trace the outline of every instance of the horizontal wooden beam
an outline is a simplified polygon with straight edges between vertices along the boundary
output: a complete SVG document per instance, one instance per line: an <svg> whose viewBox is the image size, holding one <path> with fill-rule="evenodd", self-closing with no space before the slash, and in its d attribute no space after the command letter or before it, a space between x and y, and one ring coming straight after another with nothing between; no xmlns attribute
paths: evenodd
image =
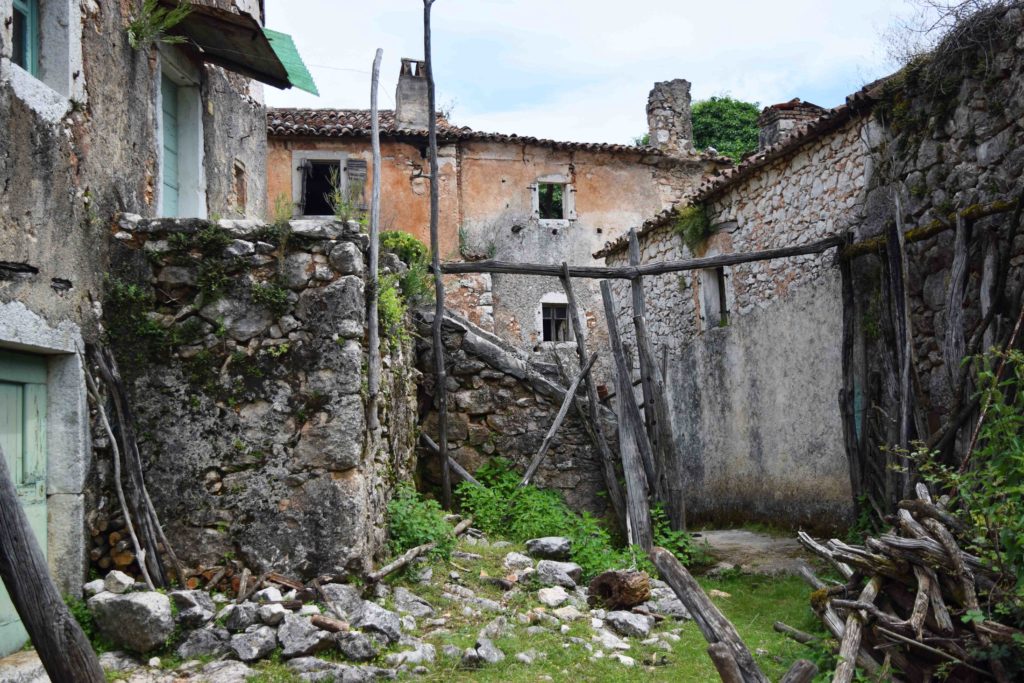
<svg viewBox="0 0 1024 683"><path fill-rule="evenodd" d="M726 266L765 260L820 253L843 244L844 237L834 236L809 244L753 252L728 254L685 260L658 262L635 266L569 266L569 277L599 279L625 279L630 280L640 277ZM442 273L449 274L491 273L559 277L563 274L562 265L547 264L517 263L491 260L475 262L450 262L441 264Z"/></svg>

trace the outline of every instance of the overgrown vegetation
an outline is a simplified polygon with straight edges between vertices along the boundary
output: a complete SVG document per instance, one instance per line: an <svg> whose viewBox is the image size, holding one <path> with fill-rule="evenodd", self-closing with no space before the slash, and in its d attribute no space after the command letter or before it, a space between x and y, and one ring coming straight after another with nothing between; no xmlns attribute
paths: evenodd
<svg viewBox="0 0 1024 683"><path fill-rule="evenodd" d="M446 521L444 512L436 501L424 498L418 494L412 486L402 484L388 505L389 541L389 550L396 555L415 547L429 543L437 544L430 554L447 559L455 545L455 539L452 526Z"/></svg>
<svg viewBox="0 0 1024 683"><path fill-rule="evenodd" d="M691 252L695 252L712 233L710 220L705 205L697 204L678 209L674 225L674 229Z"/></svg>
<svg viewBox="0 0 1024 683"><path fill-rule="evenodd" d="M564 536L572 540L572 560L581 566L587 579L607 570L637 567L654 573L642 549L617 547L613 542L611 534L598 520L588 514L579 515L568 507L556 491L540 489L532 485L519 487L521 476L513 470L507 460L495 458L476 471L475 475L484 486L476 486L467 482L460 483L456 491L462 511L474 517L474 526L491 535L517 542L544 536ZM670 549L685 563L703 561L704 557L686 532L672 531L662 510L656 507L655 542Z"/></svg>
<svg viewBox="0 0 1024 683"><path fill-rule="evenodd" d="M284 315L288 309L289 301L288 303L289 290L277 284L271 283L256 283L252 289L252 298L254 302L265 307L277 317Z"/></svg>
<svg viewBox="0 0 1024 683"><path fill-rule="evenodd" d="M398 276L392 273L381 275L378 281L378 314L383 338L390 342L401 342L409 339L409 333L404 324L407 308L406 302L402 295Z"/></svg>
<svg viewBox="0 0 1024 683"><path fill-rule="evenodd" d="M757 149L759 130L757 122L760 112L759 104L738 100L728 96L713 96L707 100L699 101L694 104L691 109L694 144L700 150L710 147L738 162L748 153Z"/></svg>
<svg viewBox="0 0 1024 683"><path fill-rule="evenodd" d="M414 305L433 301L434 295L433 279L429 271L430 253L427 247L415 237L402 231L385 231L380 234L381 251L394 253L409 267L397 280L406 303Z"/></svg>
<svg viewBox="0 0 1024 683"><path fill-rule="evenodd" d="M363 184L358 182L343 183L338 168L332 168L329 173L329 181L332 191L324 197L332 210L336 219L341 222L347 222L354 219L364 226L367 219L365 210L362 208Z"/></svg>
<svg viewBox="0 0 1024 683"><path fill-rule="evenodd" d="M143 0L140 10L131 20L126 28L129 44L133 49L140 50L145 49L158 42L166 44L178 44L186 42L185 36L173 35L167 35L169 31L182 22L191 13L191 7L188 3L180 2L175 8L166 8L159 5L157 0Z"/></svg>

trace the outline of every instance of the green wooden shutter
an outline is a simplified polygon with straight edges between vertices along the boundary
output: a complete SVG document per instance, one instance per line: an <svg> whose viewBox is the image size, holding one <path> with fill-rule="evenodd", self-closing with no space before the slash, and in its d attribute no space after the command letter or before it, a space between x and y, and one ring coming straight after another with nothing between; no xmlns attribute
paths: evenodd
<svg viewBox="0 0 1024 683"><path fill-rule="evenodd" d="M23 506L36 539L45 555L47 547L46 468L47 462L46 439L46 363L44 358L27 354L0 351L0 445L17 489L19 501ZM4 656L21 648L27 640L27 635L6 590L0 590L0 656Z"/></svg>
<svg viewBox="0 0 1024 683"><path fill-rule="evenodd" d="M36 77L39 75L39 56L40 40L38 0L13 0L12 61Z"/></svg>
<svg viewBox="0 0 1024 683"><path fill-rule="evenodd" d="M161 76L163 166L162 167L162 215L169 217L179 217L179 179L178 146L179 132L178 94L178 86L166 76Z"/></svg>

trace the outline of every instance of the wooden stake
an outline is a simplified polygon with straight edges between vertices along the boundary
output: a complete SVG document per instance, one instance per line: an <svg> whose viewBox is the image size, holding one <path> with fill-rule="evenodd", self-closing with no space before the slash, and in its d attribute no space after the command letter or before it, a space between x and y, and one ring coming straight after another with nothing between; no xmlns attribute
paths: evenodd
<svg viewBox="0 0 1024 683"><path fill-rule="evenodd" d="M436 93L432 67L431 44L431 10L434 0L424 0L424 44L425 66L428 94L428 123L430 182L430 236L435 289L435 314L432 326L432 338L434 350L435 380L435 399L438 403L439 438L438 443L441 466L442 492L442 504L445 509L451 509L452 497L450 467L447 438L447 391L442 330L445 292L440 261L439 222L439 198L436 113Z"/></svg>
<svg viewBox="0 0 1024 683"><path fill-rule="evenodd" d="M606 488L612 508L623 529L625 528L626 508L624 496L615 471L615 459L602 431L599 409L599 399L593 376L589 374L584 378L587 391L587 406L595 444L600 454ZM566 295L570 323L573 329L581 369L587 358L587 332L577 302L569 274L569 265L563 261L561 282Z"/></svg>
<svg viewBox="0 0 1024 683"><path fill-rule="evenodd" d="M0 448L0 572L2 581L50 679L54 681L71 681L87 683L103 683L106 679L98 660L80 626L68 610L50 577L47 563L31 529L27 516L17 498L17 493L4 454Z"/></svg>
<svg viewBox="0 0 1024 683"><path fill-rule="evenodd" d="M588 375L592 366L597 358L597 354L593 354L566 391L565 397L559 410L538 451L530 463L518 487L523 487L529 484L530 480L536 471L551 444L573 401L580 382Z"/></svg>
<svg viewBox="0 0 1024 683"><path fill-rule="evenodd" d="M377 48L372 68L371 95L372 190L369 229L369 267L370 295L367 302L368 308L368 404L367 408L368 428L372 439L376 438L380 428L378 412L378 401L380 389L381 370L380 338L378 312L379 292L379 233L381 190L381 158L378 101L379 76L383 50Z"/></svg>

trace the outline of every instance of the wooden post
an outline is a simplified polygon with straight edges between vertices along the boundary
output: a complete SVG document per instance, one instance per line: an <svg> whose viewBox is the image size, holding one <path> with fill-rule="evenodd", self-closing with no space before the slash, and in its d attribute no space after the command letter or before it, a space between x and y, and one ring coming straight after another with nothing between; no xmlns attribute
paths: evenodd
<svg viewBox="0 0 1024 683"><path fill-rule="evenodd" d="M585 379L589 416L594 435L595 444L600 453L605 483L611 505L617 518L625 530L626 506L622 490L615 469L615 459L601 428L599 399L593 376L588 374ZM566 295L570 324L572 325L581 369L587 358L587 332L577 302L569 274L568 264L563 261L561 282Z"/></svg>
<svg viewBox="0 0 1024 683"><path fill-rule="evenodd" d="M648 479L644 469L639 443L647 444L643 434L643 425L634 397L621 343L617 329L615 305L611 297L610 284L607 280L601 282L601 290L609 332L609 339L616 368L618 403L618 423L620 454L626 486L627 504L627 524L631 541L648 550L653 544L653 534L650 516Z"/></svg>
<svg viewBox="0 0 1024 683"><path fill-rule="evenodd" d="M439 438L438 442L442 484L442 503L445 509L450 509L452 502L451 480L447 436L447 388L442 331L445 292L440 262L439 221L439 198L436 113L436 92L432 67L431 44L431 10L434 0L424 0L424 46L425 66L428 94L428 121L430 184L430 237L435 289L435 314L432 326L432 336L434 351L435 379L435 399L438 403Z"/></svg>
<svg viewBox="0 0 1024 683"><path fill-rule="evenodd" d="M523 487L527 485L543 459L566 415L573 401L580 382L588 375L592 366L597 358L597 354L593 354L589 360L584 366L568 388L561 406L537 453L530 463L518 487Z"/></svg>
<svg viewBox="0 0 1024 683"><path fill-rule="evenodd" d="M667 549L657 547L650 550L650 558L657 568L662 578L673 590L690 613L702 634L709 644L722 643L727 646L741 674L743 683L769 683L769 679L763 674L732 624L724 616L706 595L696 581L685 568Z"/></svg>
<svg viewBox="0 0 1024 683"><path fill-rule="evenodd" d="M377 49L373 63L371 83L371 124L372 168L372 188L369 230L369 267L370 295L368 299L368 395L368 428L371 438L376 439L380 428L378 412L378 402L381 378L381 361L378 311L379 293L379 233L381 188L381 158L378 101L379 76L383 50Z"/></svg>
<svg viewBox="0 0 1024 683"><path fill-rule="evenodd" d="M68 610L50 578L48 566L35 539L27 518L17 498L17 494L4 454L0 449L0 550L0 577L50 679L54 681L81 681L85 683L102 683L106 680L97 658L80 626Z"/></svg>
<svg viewBox="0 0 1024 683"><path fill-rule="evenodd" d="M640 327L645 325L645 318L646 308L642 277L637 277L630 280L634 323L637 330L637 349L643 399L645 407L643 413L647 434L654 453L660 455L658 439L658 435L655 430L657 421L654 408L652 378L644 361L645 348L640 339ZM628 234L629 243L628 248L629 261L631 266L640 266L641 262L639 244L635 228L631 228ZM657 490L657 482L652 482Z"/></svg>

